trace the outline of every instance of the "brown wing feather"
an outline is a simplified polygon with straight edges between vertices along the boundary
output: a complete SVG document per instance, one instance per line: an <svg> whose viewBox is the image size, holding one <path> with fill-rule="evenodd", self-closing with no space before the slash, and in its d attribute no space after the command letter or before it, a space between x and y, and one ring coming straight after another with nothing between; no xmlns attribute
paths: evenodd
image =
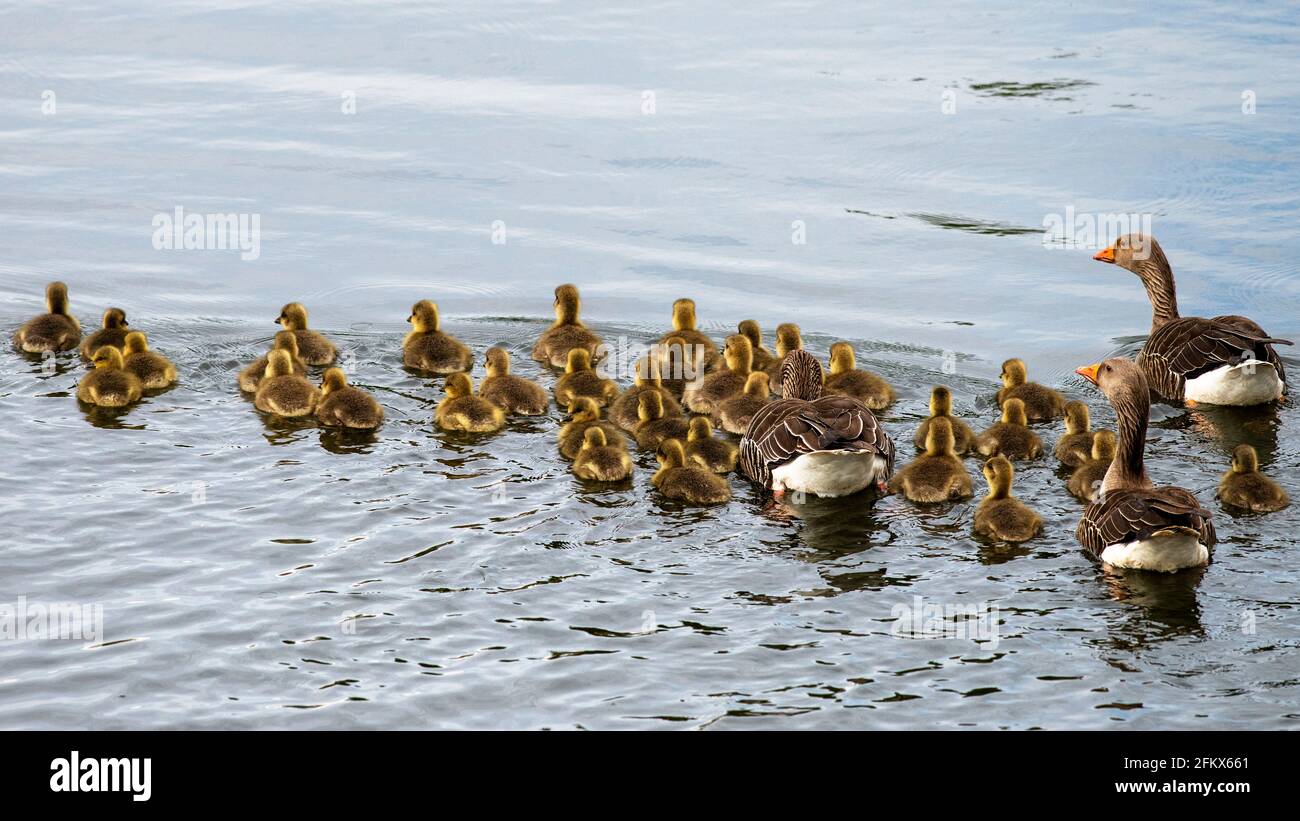
<svg viewBox="0 0 1300 821"><path fill-rule="evenodd" d="M1199 532L1201 542L1211 548L1217 540L1210 512L1201 507L1195 496L1188 491L1178 487L1116 489L1105 494L1100 501L1090 504L1085 510L1076 529L1076 535L1080 543L1093 554L1099 554L1108 546L1144 538L1163 528L1177 526L1189 527Z"/></svg>
<svg viewBox="0 0 1300 821"><path fill-rule="evenodd" d="M1292 344L1288 341L1269 337L1254 321L1238 316L1223 316L1213 318L1185 317L1165 323L1150 335L1139 356L1139 361L1157 393L1168 399L1183 399L1185 381L1226 364L1240 363L1244 352L1275 365L1284 381L1284 367L1271 345L1276 344Z"/></svg>
<svg viewBox="0 0 1300 821"><path fill-rule="evenodd" d="M821 450L847 449L874 451L886 459L886 479L893 473L894 445L871 411L859 401L849 396L824 396L812 401L793 399L778 400L761 407L751 420L740 446L740 468L749 478L766 486L770 483L772 469L803 454Z"/></svg>

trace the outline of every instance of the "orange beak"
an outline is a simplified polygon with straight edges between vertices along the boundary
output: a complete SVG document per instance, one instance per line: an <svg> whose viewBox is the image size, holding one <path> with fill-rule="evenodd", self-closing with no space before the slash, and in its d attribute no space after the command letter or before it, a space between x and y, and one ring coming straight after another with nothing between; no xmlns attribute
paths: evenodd
<svg viewBox="0 0 1300 821"><path fill-rule="evenodd" d="M1097 374L1101 363L1095 363L1090 365L1082 366L1076 369L1075 373L1082 376L1087 379L1095 385L1097 384Z"/></svg>
<svg viewBox="0 0 1300 821"><path fill-rule="evenodd" d="M1095 260L1113 264L1116 262L1114 246L1109 246L1096 254L1093 258Z"/></svg>

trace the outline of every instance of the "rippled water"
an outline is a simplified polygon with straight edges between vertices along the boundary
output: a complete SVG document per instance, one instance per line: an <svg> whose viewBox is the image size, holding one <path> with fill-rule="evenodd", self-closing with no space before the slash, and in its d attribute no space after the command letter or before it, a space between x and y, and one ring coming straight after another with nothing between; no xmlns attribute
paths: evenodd
<svg viewBox="0 0 1300 821"><path fill-rule="evenodd" d="M444 435L430 424L441 383L404 372L397 352L411 302L436 298L449 329L476 349L506 343L521 373L552 381L525 357L560 281L580 284L591 323L609 339L645 340L666 328L673 298L694 296L704 324L720 340L743 318L800 322L819 356L840 337L857 344L861 364L890 378L901 399L883 418L905 454L932 383L951 384L960 413L979 429L991 422L1000 360L1023 355L1032 375L1090 403L1097 426L1113 421L1108 405L1071 375L1074 366L1140 347L1150 310L1134 277L1090 260L1092 250L1044 246L1040 227L1049 213L1145 212L1175 265L1185 314L1247 313L1276 335L1300 338L1295 135L1300 124L1300 15L1292 8L1160 3L1143 11L934 5L899 10L798 2L706 12L694 4L432 6L396 3L241 4L225 13L177 2L102 6L4 4L0 46L0 317L6 332L37 311L44 282L64 278L84 325L115 304L179 367L181 384L122 413L84 412L72 396L83 366L65 355L54 372L11 351L0 366L0 519L7 522L0 602L102 604L103 641L0 641L0 727L172 727L1285 727L1300 717L1297 512L1233 519L1211 497L1235 443L1255 443L1266 470L1297 492L1296 411L1156 410L1148 456L1153 477L1192 488L1214 509L1222 543L1205 573L1106 577L1072 539L1079 509L1050 461L1020 470L1015 492L1045 516L1047 533L1021 548L978 543L968 535L975 502L923 510L901 499L822 501L781 512L737 476L732 504L702 511L665 503L649 488L652 461L643 455L630 488L604 490L575 481L553 448L558 412L483 439ZM237 368L266 349L280 305L296 298L344 349L389 416L377 435L340 435L308 425L268 426L233 384ZM175 210L259 214L261 252L154 250L152 219ZM996 606L998 642L895 637L896 605Z"/></svg>

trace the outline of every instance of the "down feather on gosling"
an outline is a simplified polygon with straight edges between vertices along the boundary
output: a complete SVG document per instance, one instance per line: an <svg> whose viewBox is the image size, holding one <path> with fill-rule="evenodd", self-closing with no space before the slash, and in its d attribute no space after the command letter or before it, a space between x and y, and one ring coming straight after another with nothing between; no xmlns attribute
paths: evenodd
<svg viewBox="0 0 1300 821"><path fill-rule="evenodd" d="M851 343L840 341L833 344L830 350L829 373L824 382L823 395L843 395L856 398L873 411L882 410L895 402L895 391L885 379L873 373L856 368L856 355Z"/></svg>
<svg viewBox="0 0 1300 821"><path fill-rule="evenodd" d="M738 447L732 442L713 436L713 429L710 419L704 416L695 416L688 423L687 441L685 445L687 456L694 459L715 473L725 474L735 470L738 458Z"/></svg>
<svg viewBox="0 0 1300 821"><path fill-rule="evenodd" d="M1289 496L1276 482L1259 471L1257 451L1249 444L1240 444L1234 450L1230 470L1222 476L1217 495L1225 505L1255 513L1275 512L1289 505Z"/></svg>
<svg viewBox="0 0 1300 821"><path fill-rule="evenodd" d="M599 427L604 433L607 444L625 447L625 439L622 433L611 423L600 418L601 408L591 397L578 397L567 407L571 418L560 429L557 437L561 455L567 459L574 459L582 447L586 430L592 427Z"/></svg>
<svg viewBox="0 0 1300 821"><path fill-rule="evenodd" d="M435 422L442 430L478 433L498 432L505 424L505 413L501 407L473 393L473 385L469 375L463 372L456 372L447 376L444 388L446 396L436 407Z"/></svg>
<svg viewBox="0 0 1300 821"><path fill-rule="evenodd" d="M112 408L123 407L140 399L142 394L142 386L137 376L126 369L121 350L112 346L102 346L93 353L92 360L94 369L83 377L78 384L76 395L81 402Z"/></svg>
<svg viewBox="0 0 1300 821"><path fill-rule="evenodd" d="M532 358L558 368L566 367L570 351L577 349L586 350L593 361L596 357L600 347L603 343L600 337L584 325L580 318L581 298L577 287L572 284L564 284L556 287L554 305L555 321L538 339L532 351Z"/></svg>
<svg viewBox="0 0 1300 821"><path fill-rule="evenodd" d="M166 388L176 381L177 375L175 368L169 360L149 349L145 333L134 331L127 334L125 340L124 359L126 369L137 376L145 389L159 389Z"/></svg>
<svg viewBox="0 0 1300 821"><path fill-rule="evenodd" d="M323 425L360 429L373 429L379 427L384 417L383 409L374 397L366 391L350 385L343 370L332 366L325 371L320 390L320 398L316 411L317 418Z"/></svg>
<svg viewBox="0 0 1300 821"><path fill-rule="evenodd" d="M583 436L583 443L571 467L573 473L579 478L591 481L611 482L622 481L630 476L632 469L632 461L621 441L614 445L608 445L604 430L598 426L592 426L585 429Z"/></svg>
<svg viewBox="0 0 1300 821"><path fill-rule="evenodd" d="M640 420L638 413L640 394L651 391L660 393L666 416L682 416L683 411L676 399L664 388L660 375L658 359L647 355L636 362L635 385L622 393L609 409L609 418L622 429L629 432L633 432Z"/></svg>
<svg viewBox="0 0 1300 821"><path fill-rule="evenodd" d="M1023 402L1027 419L1031 421L1047 421L1063 415L1065 410L1065 399L1059 392L1037 383L1027 381L1027 368L1022 360L1014 358L1004 361L1000 377L1004 386L997 392L996 399L999 407L1003 407L1009 398L1018 398Z"/></svg>
<svg viewBox="0 0 1300 821"><path fill-rule="evenodd" d="M454 337L441 331L437 304L429 300L421 300L414 305L406 321L413 326L403 340L403 364L418 371L442 375L469 371L473 363L473 356L468 347Z"/></svg>
<svg viewBox="0 0 1300 821"><path fill-rule="evenodd" d="M337 349L333 343L323 335L308 328L308 316L306 308L301 303L293 302L285 305L275 321L286 329L293 332L297 340L299 355L306 364L313 365L331 365L337 357Z"/></svg>
<svg viewBox="0 0 1300 821"><path fill-rule="evenodd" d="M731 490L727 481L719 475L710 471L697 461L688 462L682 443L679 439L670 438L660 444L657 455L660 467L652 478L652 484L666 497L694 505L709 505L725 503L731 499Z"/></svg>
<svg viewBox="0 0 1300 821"><path fill-rule="evenodd" d="M303 376L294 374L288 352L283 350L272 350L268 355L268 363L263 377L258 384L254 402L256 408L264 412L287 418L310 416L314 413L320 398L320 391Z"/></svg>
<svg viewBox="0 0 1300 821"><path fill-rule="evenodd" d="M1035 459L1043 453L1042 443L1038 436L1028 428L1024 402L1016 396L1003 402L1001 420L979 435L977 442L977 449L983 456L1004 455L1010 460Z"/></svg>
<svg viewBox="0 0 1300 821"><path fill-rule="evenodd" d="M957 455L965 455L974 451L976 444L976 436L969 426L962 420L952 415L952 399L950 390L945 386L940 385L933 388L929 402L930 417L922 421L914 435L914 445L918 451L925 451L929 425L935 417L943 417L948 419L954 435L954 450Z"/></svg>
<svg viewBox="0 0 1300 821"><path fill-rule="evenodd" d="M954 450L954 438L951 420L945 416L931 418L927 431L926 450L894 475L889 482L889 490L894 493L900 492L909 500L921 503L936 503L969 498L973 495L972 479Z"/></svg>
<svg viewBox="0 0 1300 821"><path fill-rule="evenodd" d="M1041 532L1043 524L1040 516L1010 493L1015 470L1009 460L1000 455L987 460L982 472L988 484L988 493L976 509L973 525L973 532L978 535L997 540L1016 543L1029 540Z"/></svg>
<svg viewBox="0 0 1300 821"><path fill-rule="evenodd" d="M283 350L290 356L291 373L305 377L307 373L307 367L298 354L297 338L293 331L281 330L275 334L271 350ZM255 393L260 382L264 375L269 359L268 355L263 355L242 370L238 376L238 383L241 391L249 393Z"/></svg>
<svg viewBox="0 0 1300 821"><path fill-rule="evenodd" d="M62 282L57 281L47 284L45 295L47 313L35 316L22 325L14 334L14 343L20 350L31 353L60 352L75 349L81 340L81 329L78 320L68 312L68 287Z"/></svg>
<svg viewBox="0 0 1300 821"><path fill-rule="evenodd" d="M1092 449L1093 433L1090 429L1090 415L1087 405L1074 399L1065 405L1065 432L1057 441L1054 452L1057 459L1063 466L1076 467L1082 464L1089 458Z"/></svg>
<svg viewBox="0 0 1300 821"><path fill-rule="evenodd" d="M612 380L601 377L592 367L590 352L583 348L576 348L569 351L565 373L556 381L554 392L558 402L566 406L579 396L592 397L602 408L617 398L619 392L616 384Z"/></svg>
<svg viewBox="0 0 1300 821"><path fill-rule="evenodd" d="M104 313L102 319L102 327L83 340L80 346L80 353L83 359L92 360L95 354L101 347L110 346L120 349L124 347L126 334L129 332L126 314L121 308L109 308Z"/></svg>
<svg viewBox="0 0 1300 821"><path fill-rule="evenodd" d="M491 347L485 354L487 374L480 385L479 396L503 408L508 413L530 416L544 415L550 405L546 391L536 382L510 373L510 354L502 347Z"/></svg>

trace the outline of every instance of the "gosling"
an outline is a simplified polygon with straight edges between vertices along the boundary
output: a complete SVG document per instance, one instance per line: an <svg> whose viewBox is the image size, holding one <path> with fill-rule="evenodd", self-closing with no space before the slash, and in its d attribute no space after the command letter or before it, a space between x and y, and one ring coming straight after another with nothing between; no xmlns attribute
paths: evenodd
<svg viewBox="0 0 1300 821"><path fill-rule="evenodd" d="M403 343L403 364L415 370L441 375L469 371L473 363L473 357L469 349L456 338L441 331L437 305L429 300L421 300L414 305L407 321L413 328L405 337Z"/></svg>
<svg viewBox="0 0 1300 821"><path fill-rule="evenodd" d="M1233 455L1230 470L1222 476L1217 494L1225 505L1255 513L1268 513L1280 510L1289 505L1289 496L1275 481L1259 472L1257 451L1247 443L1236 446Z"/></svg>
<svg viewBox="0 0 1300 821"><path fill-rule="evenodd" d="M577 397L569 406L570 419L560 429L557 436L560 452L563 457L570 460L575 459L583 444L586 430L598 426L604 433L607 444L625 447L625 439L621 432L611 423L600 418L600 406L590 397Z"/></svg>
<svg viewBox="0 0 1300 821"><path fill-rule="evenodd" d="M492 347L485 354L487 374L480 386L479 395L503 408L507 413L531 416L543 415L549 407L549 401L545 390L536 382L510 373L510 355L503 347Z"/></svg>
<svg viewBox="0 0 1300 821"><path fill-rule="evenodd" d="M467 373L457 372L447 376L445 384L446 397L438 404L435 414L435 422L442 430L476 433L488 433L500 430L505 424L505 413L501 407L474 394L472 382Z"/></svg>
<svg viewBox="0 0 1300 821"><path fill-rule="evenodd" d="M30 353L61 352L75 349L81 341L81 328L77 319L68 312L68 287L62 282L57 281L48 284L45 293L47 313L36 316L24 323L14 334L14 343L20 350Z"/></svg>
<svg viewBox="0 0 1300 821"><path fill-rule="evenodd" d="M932 419L928 427L925 452L919 455L890 479L889 488L892 493L900 492L911 501L922 503L936 503L969 498L973 495L972 479L954 450L954 439L951 421L946 417L940 416Z"/></svg>
<svg viewBox="0 0 1300 821"><path fill-rule="evenodd" d="M934 418L941 417L947 418L954 433L955 451L959 456L969 454L975 449L976 437L973 431L963 420L952 416L952 399L950 389L941 385L933 388L929 402L930 416L919 425L914 435L914 445L918 451L925 451L929 426Z"/></svg>
<svg viewBox="0 0 1300 821"><path fill-rule="evenodd" d="M657 457L661 468L652 477L652 485L666 497L694 505L710 505L726 503L731 497L730 486L724 478L708 470L697 462L688 462L681 441L674 438L666 440L659 446Z"/></svg>
<svg viewBox="0 0 1300 821"><path fill-rule="evenodd" d="M727 367L709 374L702 379L686 386L684 392L684 404L695 413L712 414L722 402L742 393L751 371L752 357L752 346L748 338L740 333L727 338L722 352Z"/></svg>
<svg viewBox="0 0 1300 821"><path fill-rule="evenodd" d="M1068 467L1076 467L1082 464L1089 458L1092 448L1093 433L1090 429L1090 415L1087 405L1079 401L1069 401L1065 407L1065 432L1056 443L1055 450L1056 457L1061 464Z"/></svg>
<svg viewBox="0 0 1300 821"><path fill-rule="evenodd" d="M640 420L634 432L636 442L638 447L645 450L655 450L664 440L669 438L684 439L688 434L688 423L683 417L665 417L661 395L656 392L647 392L640 394L638 410Z"/></svg>
<svg viewBox="0 0 1300 821"><path fill-rule="evenodd" d="M843 395L856 398L873 411L882 410L895 402L894 390L885 379L873 373L856 368L856 356L852 344L841 341L833 344L830 350L829 374L825 379L823 395Z"/></svg>
<svg viewBox="0 0 1300 821"><path fill-rule="evenodd" d="M1098 501L1099 490L1116 452L1116 435L1108 430L1100 430L1094 433L1089 459L1078 466L1073 473L1067 483L1067 490L1079 500L1089 503Z"/></svg>
<svg viewBox="0 0 1300 821"><path fill-rule="evenodd" d="M585 326L580 319L581 299L577 287L572 284L563 284L555 289L554 311L556 319L553 325L539 337L532 350L532 358L558 368L566 367L570 351L577 349L586 350L591 358L595 359L602 342L601 338Z"/></svg>
<svg viewBox="0 0 1300 821"><path fill-rule="evenodd" d="M713 429L708 416L695 416L688 423L687 440L685 446L687 457L695 460L715 473L726 474L735 470L738 457L738 447L731 442L713 437Z"/></svg>
<svg viewBox="0 0 1300 821"><path fill-rule="evenodd" d="M265 373L258 385L254 401L255 407L264 412L287 418L305 417L314 414L320 398L320 391L303 376L294 374L289 354L283 350L272 350L268 355L268 361Z"/></svg>
<svg viewBox="0 0 1300 821"><path fill-rule="evenodd" d="M1011 494L1014 469L1010 461L999 455L987 460L982 472L988 484L988 494L975 511L973 531L976 535L1000 541L1017 543L1029 540L1043 531L1041 517Z"/></svg>
<svg viewBox="0 0 1300 821"><path fill-rule="evenodd" d="M125 338L128 331L128 322L125 312L119 308L109 308L104 313L102 319L102 327L83 340L80 346L80 352L82 357L87 360L93 360L95 354L101 347L110 346L121 349L125 344Z"/></svg>
<svg viewBox="0 0 1300 821"><path fill-rule="evenodd" d="M613 482L625 480L632 474L632 460L621 442L616 445L609 445L603 429L597 426L586 428L583 437L583 443L572 464L572 471L578 478L590 481Z"/></svg>
<svg viewBox="0 0 1300 821"><path fill-rule="evenodd" d="M1027 368L1022 360L1014 358L1004 361L1000 377L1004 386L997 392L996 399L999 407L1003 407L1009 398L1018 398L1022 400L1028 421L1047 421L1062 416L1065 408L1065 399L1059 392L1037 383L1027 381Z"/></svg>
<svg viewBox="0 0 1300 821"><path fill-rule="evenodd" d="M289 355L291 364L291 373L305 377L307 372L306 365L298 354L297 338L293 331L281 330L275 334L272 350L283 350ZM238 383L241 391L249 393L255 393L259 383L264 376L268 361L268 355L263 355L242 370L238 376Z"/></svg>
<svg viewBox="0 0 1300 821"><path fill-rule="evenodd" d="M170 361L149 349L145 333L135 331L127 334L125 340L124 359L126 369L136 375L140 380L144 389L160 389L168 387L176 381L177 377L176 369Z"/></svg>
<svg viewBox="0 0 1300 821"><path fill-rule="evenodd" d="M81 402L107 408L119 408L140 400L142 393L142 386L138 377L126 369L121 350L112 346L101 346L92 356L93 370L84 376L78 384L76 395Z"/></svg>
<svg viewBox="0 0 1300 821"><path fill-rule="evenodd" d="M350 385L343 370L337 367L330 367L324 373L320 391L320 398L316 411L317 420L323 425L368 430L378 428L384 419L383 409L371 394L359 388Z"/></svg>
<svg viewBox="0 0 1300 821"><path fill-rule="evenodd" d="M660 394L666 416L681 416L683 412L678 402L663 387L658 362L648 355L636 362L636 373L634 386L623 392L610 407L609 418L624 431L632 432L640 421L638 413L640 395L645 392L652 391Z"/></svg>
<svg viewBox="0 0 1300 821"><path fill-rule="evenodd" d="M719 408L717 416L723 429L728 432L741 435L745 434L754 415L771 400L768 374L763 371L755 371L750 374L742 394L724 401Z"/></svg>
<svg viewBox="0 0 1300 821"><path fill-rule="evenodd" d="M565 373L556 382L554 390L558 403L568 406L576 396L585 396L591 398L603 407L616 399L619 392L617 386L612 380L601 377L592 367L590 354L585 348L576 348L569 351Z"/></svg>
<svg viewBox="0 0 1300 821"><path fill-rule="evenodd" d="M300 358L309 365L331 365L337 357L337 349L333 343L323 335L308 328L308 316L306 308L300 303L293 302L285 305L275 321L286 329L293 332L297 340Z"/></svg>
<svg viewBox="0 0 1300 821"><path fill-rule="evenodd" d="M1004 402L1001 420L979 435L977 442L977 451L984 456L1003 455L1012 461L1039 458L1043 450L1042 442L1036 434L1028 428L1024 402L1018 398L1009 398Z"/></svg>

